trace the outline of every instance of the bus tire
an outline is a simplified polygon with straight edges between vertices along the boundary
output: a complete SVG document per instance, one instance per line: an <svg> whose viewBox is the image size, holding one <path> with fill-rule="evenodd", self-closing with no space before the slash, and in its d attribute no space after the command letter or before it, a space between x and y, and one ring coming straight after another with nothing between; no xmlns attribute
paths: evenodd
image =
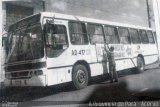
<svg viewBox="0 0 160 107"><path fill-rule="evenodd" d="M145 68L145 64L143 58L141 57L137 57L137 72L139 73L143 72Z"/></svg>
<svg viewBox="0 0 160 107"><path fill-rule="evenodd" d="M72 75L72 79L74 87L79 90L79 89L83 89L84 88L88 85L88 81L89 77L88 72L85 66L80 64L76 65L75 65L73 69Z"/></svg>

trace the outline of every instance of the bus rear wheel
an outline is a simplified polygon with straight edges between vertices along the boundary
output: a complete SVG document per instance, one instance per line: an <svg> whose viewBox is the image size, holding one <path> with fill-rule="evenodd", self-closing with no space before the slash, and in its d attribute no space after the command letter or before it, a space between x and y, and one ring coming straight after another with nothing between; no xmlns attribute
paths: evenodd
<svg viewBox="0 0 160 107"><path fill-rule="evenodd" d="M145 68L145 64L143 58L142 57L138 57L137 60L137 69L138 73L139 73L143 72Z"/></svg>
<svg viewBox="0 0 160 107"><path fill-rule="evenodd" d="M79 65L75 65L73 69L72 77L73 85L74 85L76 89L81 89L85 88L88 84L88 78L89 80L88 72L85 66L84 66L80 64Z"/></svg>

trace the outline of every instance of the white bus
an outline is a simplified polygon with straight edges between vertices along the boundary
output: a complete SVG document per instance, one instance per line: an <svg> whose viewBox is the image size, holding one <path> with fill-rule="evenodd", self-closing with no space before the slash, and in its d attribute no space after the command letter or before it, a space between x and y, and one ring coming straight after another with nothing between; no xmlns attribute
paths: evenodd
<svg viewBox="0 0 160 107"><path fill-rule="evenodd" d="M158 52L155 37L155 30L143 27L123 24L88 18L63 14L46 12L42 12L42 13L28 17L12 25L9 29L7 38L5 68L5 82L6 86L49 86L63 83L72 81L75 87L79 89L86 87L90 78L94 76L102 75L108 73L109 73L108 68L103 64L107 64L106 63L103 58L104 44L105 43L109 44L109 46L113 46L115 49L116 71L137 67L139 71L143 71L145 66L146 65L151 64L158 61Z"/></svg>

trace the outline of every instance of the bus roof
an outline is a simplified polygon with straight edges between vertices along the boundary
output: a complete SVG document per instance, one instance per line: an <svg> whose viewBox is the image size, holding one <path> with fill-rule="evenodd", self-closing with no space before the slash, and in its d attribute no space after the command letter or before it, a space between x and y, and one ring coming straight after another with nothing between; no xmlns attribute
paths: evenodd
<svg viewBox="0 0 160 107"><path fill-rule="evenodd" d="M138 29L153 30L155 31L155 29L150 28L146 27L133 25L121 23L114 22L110 21L102 20L91 18L84 17L71 15L63 14L59 13L47 12L40 12L42 13L35 14L22 19L19 21L11 25L11 26L15 25L20 22L26 19L30 18L34 16L42 14L40 15L43 17L55 17L53 18L63 19L76 21L87 22L100 24L109 25L115 26L126 27Z"/></svg>
<svg viewBox="0 0 160 107"><path fill-rule="evenodd" d="M146 27L133 25L120 23L108 21L102 20L91 18L84 17L71 15L57 13L49 12L41 12L42 16L51 17L62 19L71 20L77 21L88 22L100 24L103 24L117 26L126 27L140 29L153 30L155 29L148 28Z"/></svg>

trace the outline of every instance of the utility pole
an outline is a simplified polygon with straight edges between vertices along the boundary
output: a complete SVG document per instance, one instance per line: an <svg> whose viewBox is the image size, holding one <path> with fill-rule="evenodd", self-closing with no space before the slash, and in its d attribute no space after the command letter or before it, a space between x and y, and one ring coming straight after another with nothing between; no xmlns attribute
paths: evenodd
<svg viewBox="0 0 160 107"><path fill-rule="evenodd" d="M152 0L153 4L154 16L155 22L156 34L157 38L157 42L159 54L159 62L160 60L160 1L158 0ZM159 63L160 65L160 62Z"/></svg>
<svg viewBox="0 0 160 107"><path fill-rule="evenodd" d="M150 1L146 0L147 11L148 19L148 25L151 29L151 18L150 9L149 2Z"/></svg>
<svg viewBox="0 0 160 107"><path fill-rule="evenodd" d="M0 0L0 88L1 88L2 72L3 74L2 69L2 12L3 14L2 7L2 0ZM1 93L1 92L0 91L0 93ZM0 89L0 90L1 90L1 89Z"/></svg>
<svg viewBox="0 0 160 107"><path fill-rule="evenodd" d="M45 1L42 1L43 11L44 13L45 11Z"/></svg>

